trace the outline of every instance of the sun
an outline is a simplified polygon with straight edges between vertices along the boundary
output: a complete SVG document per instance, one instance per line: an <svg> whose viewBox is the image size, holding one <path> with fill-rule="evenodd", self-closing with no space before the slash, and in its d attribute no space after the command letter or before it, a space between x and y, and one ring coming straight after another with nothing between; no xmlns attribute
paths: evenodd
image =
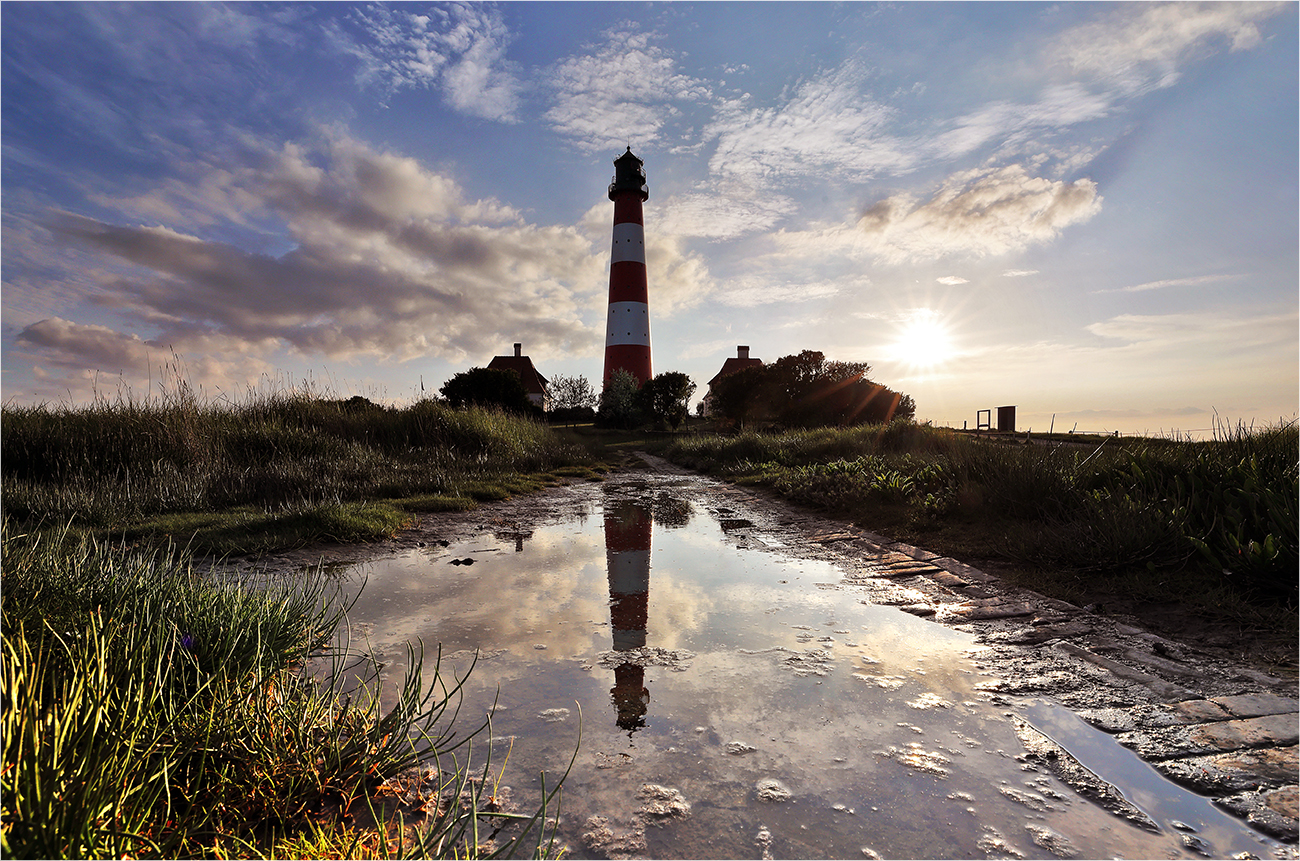
<svg viewBox="0 0 1300 861"><path fill-rule="evenodd" d="M930 309L920 308L908 312L899 323L896 339L886 349L893 360L917 368L932 368L945 363L953 358L956 353L952 332L947 324L938 313Z"/></svg>

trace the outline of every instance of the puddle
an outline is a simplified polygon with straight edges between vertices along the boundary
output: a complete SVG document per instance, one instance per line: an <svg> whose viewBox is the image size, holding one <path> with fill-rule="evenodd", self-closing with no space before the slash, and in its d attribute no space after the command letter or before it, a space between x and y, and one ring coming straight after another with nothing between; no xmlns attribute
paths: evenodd
<svg viewBox="0 0 1300 861"><path fill-rule="evenodd" d="M1068 709L1049 700L1031 700L1020 705L1020 710L1030 725L1067 751L1083 766L1109 783L1120 795L1162 829L1179 835L1184 845L1205 857L1230 857L1245 852L1260 854L1266 851L1263 839L1243 830L1239 820L1217 807L1208 799L1173 784L1112 737L1089 725Z"/></svg>
<svg viewBox="0 0 1300 861"><path fill-rule="evenodd" d="M1106 812L1027 760L1005 705L997 706L981 691L969 636L836 588L843 574L829 563L785 556L742 511L710 504L700 487L680 480L627 493L614 482L591 488L587 517L426 547L342 570L345 588L366 584L350 615L391 678L400 679L406 644L422 638L431 657L441 643L444 670L465 671L478 652L461 711L467 721L497 704L493 733L514 743L505 779L522 810L538 796L540 771L562 773L582 732L576 764L564 786L559 835L569 857L744 858L907 858L1204 857L1172 823L1189 824L1214 852L1269 851L1239 822L1233 835L1182 807L1160 808L1133 782L1131 799L1162 826L1155 834ZM1066 749L1082 748L1049 705L1039 704L1028 718Z"/></svg>

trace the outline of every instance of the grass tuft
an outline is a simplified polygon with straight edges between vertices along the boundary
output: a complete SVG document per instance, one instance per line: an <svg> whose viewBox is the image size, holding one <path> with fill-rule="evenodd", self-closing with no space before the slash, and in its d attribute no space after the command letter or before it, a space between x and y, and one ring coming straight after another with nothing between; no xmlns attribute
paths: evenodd
<svg viewBox="0 0 1300 861"><path fill-rule="evenodd" d="M57 541L4 526L1 606L5 635L0 661L3 684L3 768L0 774L0 847L6 857L77 858L164 857L281 857L312 845L334 857L363 857L382 845L389 853L386 822L364 840L338 828L339 812L370 805L390 780L417 767L430 789L434 813L414 837L395 846L401 857L477 857L492 851L479 830L484 825L504 836L497 842L509 854L546 854L544 814L558 787L545 794L538 815L501 817L484 804L481 789L493 780L492 762L477 764L472 755L474 740L490 729L487 721L464 734L453 724L463 678L445 678L435 659L431 674L423 674L423 646L408 653L408 674L395 689L379 684L379 664L335 639L347 609L324 573L306 572L293 578L238 583L194 570L187 553L103 544L85 537ZM311 674L305 668L321 661L326 671Z"/></svg>

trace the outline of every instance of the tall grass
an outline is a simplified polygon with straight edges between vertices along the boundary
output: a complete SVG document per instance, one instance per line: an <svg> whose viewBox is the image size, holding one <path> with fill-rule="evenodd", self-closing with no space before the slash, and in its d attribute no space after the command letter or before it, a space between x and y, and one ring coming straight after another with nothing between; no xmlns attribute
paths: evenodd
<svg viewBox="0 0 1300 861"><path fill-rule="evenodd" d="M75 521L81 527L116 528L163 516L244 510L244 520L257 516L349 515L359 503L414 499L415 509L471 507L482 483L589 461L582 449L565 443L536 420L477 409L458 410L428 399L403 408L383 407L361 398L331 399L306 389L251 393L242 403L202 401L183 383L168 393L143 401L120 395L82 407L4 406L0 455L6 516L19 523ZM390 507L388 520L376 527L392 532L403 520Z"/></svg>
<svg viewBox="0 0 1300 861"><path fill-rule="evenodd" d="M421 676L422 654L408 654L409 672L396 690L382 690L374 660L331 646L346 610L324 576L309 574L287 581L237 584L195 572L184 554L106 546L87 540L54 544L4 531L1 606L5 634L0 664L3 687L3 770L0 774L0 847L6 857L49 858L193 857L281 857L307 833L322 853L338 855L350 842L321 815L330 804L345 810L357 799L368 798L382 782L413 766L431 762L432 813L403 852L418 857L478 856L486 850L478 828L491 809L481 798L492 764L471 765L470 747L487 722L463 733L453 724L462 680ZM555 787L533 817L492 813L494 827L520 819L507 851L544 851L543 815ZM319 678L303 671L307 660L326 656L331 669ZM352 838L352 849L362 856L378 850Z"/></svg>
<svg viewBox="0 0 1300 861"><path fill-rule="evenodd" d="M1296 480L1300 451L1296 423L1260 428L1222 426L1211 441L1126 440L1093 447L1053 444L996 444L946 430L899 422L883 426L681 438L665 452L680 463L769 486L795 500L848 513L867 523L903 513L914 527L977 515L987 531L1002 534L1002 551L1009 557L1079 573L1112 573L1139 568L1207 567L1247 600L1295 607L1300 485Z"/></svg>

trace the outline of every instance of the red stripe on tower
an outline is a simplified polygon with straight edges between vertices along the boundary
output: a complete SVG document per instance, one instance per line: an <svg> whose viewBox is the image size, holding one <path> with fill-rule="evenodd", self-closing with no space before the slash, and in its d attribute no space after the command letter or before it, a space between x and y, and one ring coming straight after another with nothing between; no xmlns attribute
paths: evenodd
<svg viewBox="0 0 1300 861"><path fill-rule="evenodd" d="M614 163L616 172L607 192L614 205L614 211L604 376L606 384L619 369L628 370L642 385L651 378L651 357L647 283L642 203L649 198L642 161L631 153L630 147Z"/></svg>

